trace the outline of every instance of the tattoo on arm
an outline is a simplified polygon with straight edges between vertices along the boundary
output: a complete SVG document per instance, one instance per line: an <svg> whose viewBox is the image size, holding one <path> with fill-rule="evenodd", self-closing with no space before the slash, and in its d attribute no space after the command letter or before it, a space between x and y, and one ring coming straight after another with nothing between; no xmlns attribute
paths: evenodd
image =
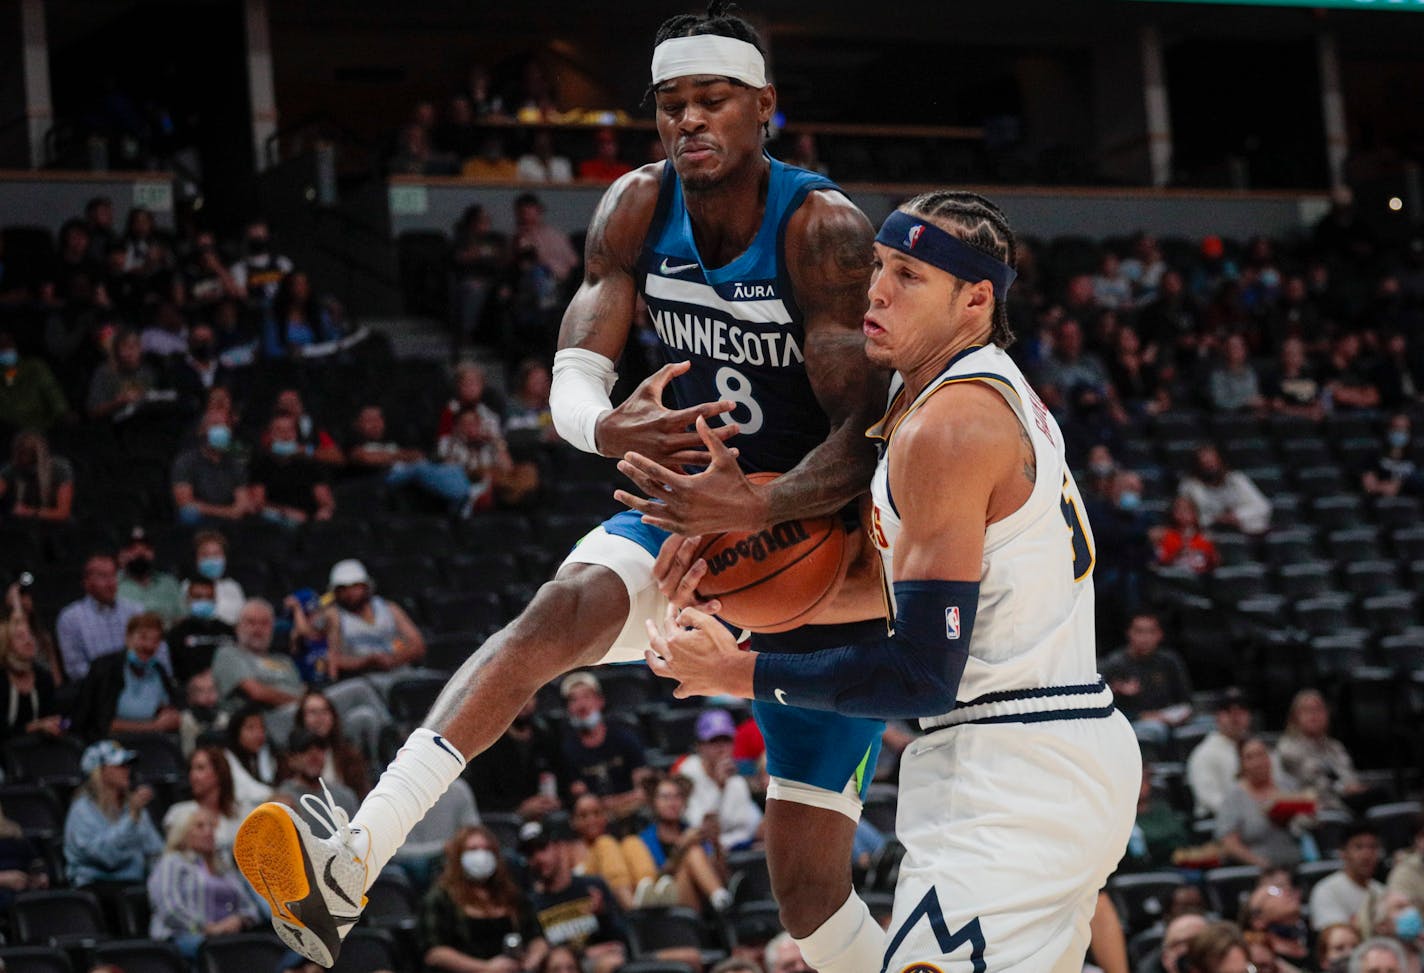
<svg viewBox="0 0 1424 973"><path fill-rule="evenodd" d="M834 512L867 489L875 464L875 452L863 432L884 410L888 375L865 358L862 326L871 271L873 231L863 214L846 200L818 195L807 201L808 213L794 241L788 233L787 254L797 298L805 313L805 353L808 378L830 424L829 435L794 468L778 480L771 497L770 512L773 522Z"/></svg>
<svg viewBox="0 0 1424 973"><path fill-rule="evenodd" d="M1026 453L1023 459L1023 473L1030 484L1036 484L1037 472L1036 455L1032 441L1025 427L1019 422L1019 429L1020 436Z"/></svg>

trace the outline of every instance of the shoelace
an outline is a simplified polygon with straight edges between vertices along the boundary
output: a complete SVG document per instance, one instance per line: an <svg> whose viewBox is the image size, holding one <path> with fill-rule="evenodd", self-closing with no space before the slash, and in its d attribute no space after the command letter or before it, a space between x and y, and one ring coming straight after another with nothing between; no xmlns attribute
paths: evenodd
<svg viewBox="0 0 1424 973"><path fill-rule="evenodd" d="M336 803L323 779L319 779L325 798L310 794L302 795L300 799L301 805L315 819L323 823L330 829L332 837L344 844L349 841L349 815Z"/></svg>

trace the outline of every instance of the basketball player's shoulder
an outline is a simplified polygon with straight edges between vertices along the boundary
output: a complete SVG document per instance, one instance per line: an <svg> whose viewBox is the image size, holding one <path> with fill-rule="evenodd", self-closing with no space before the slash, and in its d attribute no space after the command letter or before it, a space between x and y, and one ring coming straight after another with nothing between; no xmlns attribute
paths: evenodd
<svg viewBox="0 0 1424 973"><path fill-rule="evenodd" d="M874 230L864 213L838 189L820 188L811 191L786 223L785 246L788 265L799 294L807 287L867 286L872 265Z"/></svg>
<svg viewBox="0 0 1424 973"><path fill-rule="evenodd" d="M662 186L664 162L655 162L637 168L615 180L605 192L589 225L586 249L589 262L606 260L621 266L631 267L636 262L655 214Z"/></svg>
<svg viewBox="0 0 1424 973"><path fill-rule="evenodd" d="M997 460L1013 458L1018 441L1019 421L1001 393L982 380L951 380L931 394L905 421L892 440L892 450L910 459L917 476L925 476L927 470L969 469L990 474Z"/></svg>

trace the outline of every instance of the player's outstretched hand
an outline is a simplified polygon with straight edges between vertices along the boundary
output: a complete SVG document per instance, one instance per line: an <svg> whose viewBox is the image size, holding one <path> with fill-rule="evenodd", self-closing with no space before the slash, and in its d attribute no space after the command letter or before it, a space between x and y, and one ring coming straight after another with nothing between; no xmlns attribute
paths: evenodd
<svg viewBox="0 0 1424 973"><path fill-rule="evenodd" d="M650 619L645 622L652 648L645 651L645 658L655 674L678 682L674 697L731 695L752 699L754 691L755 654L740 649L730 631L712 616L693 608L687 608L675 613L671 606L660 627Z"/></svg>
<svg viewBox="0 0 1424 973"><path fill-rule="evenodd" d="M642 514L644 523L686 536L702 535L734 530L753 530L768 526L767 487L753 484L737 464L737 450L726 446L704 418L698 416L696 430L711 459L705 470L695 474L682 474L659 464L646 455L629 451L617 468L632 480L651 500L621 490L615 491L615 499Z"/></svg>
<svg viewBox="0 0 1424 973"><path fill-rule="evenodd" d="M701 601L697 593L697 586L706 574L707 566L705 560L694 556L701 538L695 535L690 537L672 533L663 543L653 567L653 578L660 592L669 602L675 612L679 612L684 608L693 607L705 613L715 615L721 611L721 604L719 600Z"/></svg>
<svg viewBox="0 0 1424 973"><path fill-rule="evenodd" d="M689 371L690 361L667 364L642 382L627 399L602 418L596 425L595 440L601 455L619 457L635 447L661 464L674 467L686 465L705 466L711 459L698 435L688 429L697 418L707 419L730 412L736 404L726 401L704 403L679 410L668 410L663 403L663 394L670 380ZM739 432L734 422L718 427L716 434L718 441L724 441Z"/></svg>

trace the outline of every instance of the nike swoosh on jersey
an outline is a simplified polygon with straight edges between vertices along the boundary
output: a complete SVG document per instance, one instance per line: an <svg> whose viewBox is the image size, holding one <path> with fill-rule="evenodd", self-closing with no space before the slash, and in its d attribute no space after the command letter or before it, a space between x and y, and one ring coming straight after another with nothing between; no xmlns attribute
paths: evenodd
<svg viewBox="0 0 1424 973"><path fill-rule="evenodd" d="M342 901L359 910L361 908L345 894L333 876L332 867L336 858L333 856L327 860L324 871L324 880L328 888L336 894Z"/></svg>
<svg viewBox="0 0 1424 973"><path fill-rule="evenodd" d="M786 695L782 689L776 688L774 691L774 696L779 703L783 705L789 705L785 697Z"/></svg>
<svg viewBox="0 0 1424 973"><path fill-rule="evenodd" d="M659 268L661 273L665 275L670 275L680 273L687 270L696 268L700 266L698 263L693 263L674 265L669 265L667 258L664 258Z"/></svg>

